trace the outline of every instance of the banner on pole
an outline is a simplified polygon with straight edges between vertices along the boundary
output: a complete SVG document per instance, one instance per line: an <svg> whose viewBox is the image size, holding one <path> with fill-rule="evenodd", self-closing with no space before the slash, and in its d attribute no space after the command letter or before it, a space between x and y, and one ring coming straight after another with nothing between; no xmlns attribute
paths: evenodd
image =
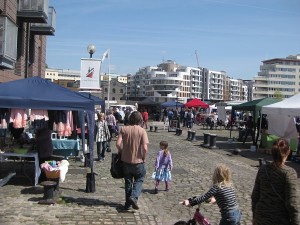
<svg viewBox="0 0 300 225"><path fill-rule="evenodd" d="M80 89L100 89L100 73L101 59L83 58L81 60L81 74L80 85Z"/></svg>

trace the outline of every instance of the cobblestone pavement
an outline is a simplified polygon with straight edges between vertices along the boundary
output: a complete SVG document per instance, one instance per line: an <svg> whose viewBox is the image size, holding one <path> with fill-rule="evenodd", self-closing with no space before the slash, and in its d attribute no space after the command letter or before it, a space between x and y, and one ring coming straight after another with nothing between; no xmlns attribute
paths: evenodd
<svg viewBox="0 0 300 225"><path fill-rule="evenodd" d="M195 125L196 140L192 142L186 140L187 136L186 128L181 136L163 129L163 124L159 122L149 123L159 127L157 132L148 132L150 141L149 148L149 156L146 163L147 167L147 174L142 194L138 202L140 209L135 211L121 211L124 203L124 183L122 179L113 179L110 175L110 153L108 153L104 162L95 162L96 182L96 193L86 193L86 169L81 162L70 159L70 166L65 182L60 184L60 197L57 204L51 205L42 205L37 203L43 198L43 188L39 186L34 187L25 182L17 182L16 178L12 179L9 183L0 188L0 221L1 225L68 224L75 224L82 225L87 224L128 225L132 224L147 225L171 225L180 220L188 220L195 210L178 205L180 201L189 197L202 194L210 187L213 170L218 163L225 163L232 169L233 179L237 192L238 201L242 214L242 225L251 224L251 193L258 168L258 158L263 157L269 161L271 156L250 152L250 141L244 146L237 142L228 145L229 130L220 130L208 131L217 134L217 143L218 149L211 149L200 147L203 140L203 132L209 132ZM158 194L153 194L154 182L150 177L154 169L155 156L161 140L169 141L169 148L172 154L174 165L169 193L164 191L164 184L161 184ZM220 214L216 205L202 204L201 211L210 221L213 225L218 224ZM237 156L230 153L237 148L241 149L241 153ZM299 172L300 165L292 162L290 164ZM232 131L231 137L237 137L237 131ZM114 139L112 151L116 152Z"/></svg>

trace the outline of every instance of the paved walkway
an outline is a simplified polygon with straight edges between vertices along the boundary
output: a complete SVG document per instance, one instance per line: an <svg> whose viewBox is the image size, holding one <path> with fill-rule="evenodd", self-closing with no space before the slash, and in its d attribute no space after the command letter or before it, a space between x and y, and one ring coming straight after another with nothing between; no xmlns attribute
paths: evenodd
<svg viewBox="0 0 300 225"><path fill-rule="evenodd" d="M109 172L111 158L109 152L104 162L95 162L96 182L96 193L86 193L86 169L80 161L70 160L70 166L65 182L60 184L61 196L58 203L54 205L41 205L37 202L43 198L43 190L41 186L32 187L24 181L13 179L6 185L0 188L0 224L4 225L65 224L76 224L80 225L89 224L120 225L171 225L180 220L186 220L190 218L194 211L179 205L180 201L189 197L202 194L209 188L213 171L217 163L225 163L232 169L235 186L237 190L238 201L242 214L242 225L251 224L251 193L258 168L258 158L263 157L269 160L271 156L250 152L250 142L244 146L234 141L233 144L228 144L229 131L221 130L212 131L218 135L217 140L218 149L213 150L200 147L203 140L203 132L208 132L199 126L195 126L196 136L196 141L192 142L186 140L188 131L184 130L182 136L176 136L174 132L169 132L163 129L163 124L159 122L152 123L158 127L158 132L148 132L150 141L149 150L149 156L147 160L147 175L143 192L138 203L141 210L125 212L121 210L124 203L124 183L122 179L112 179ZM169 148L172 153L174 168L172 175L172 180L169 192L165 192L163 183L158 194L153 194L154 182L151 177L154 167L155 156L161 140L169 141ZM202 204L201 211L210 221L214 225L219 223L220 215L216 205ZM240 155L232 155L231 151L239 147L242 151ZM288 163L299 171L300 164L293 163ZM232 137L237 137L237 131L232 131ZM113 152L117 151L113 143Z"/></svg>

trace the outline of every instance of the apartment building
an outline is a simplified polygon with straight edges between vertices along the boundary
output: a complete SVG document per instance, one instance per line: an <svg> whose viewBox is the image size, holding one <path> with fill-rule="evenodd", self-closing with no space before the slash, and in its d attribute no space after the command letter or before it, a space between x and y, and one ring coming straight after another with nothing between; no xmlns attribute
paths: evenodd
<svg viewBox="0 0 300 225"><path fill-rule="evenodd" d="M0 82L5 82L30 77L35 76L39 76L43 77L45 73L46 61L46 36L50 35L54 35L55 31L56 15L55 9L49 5L49 0L28 0L24 1L12 0L7 0L5 1L0 1L0 78Z"/></svg>
<svg viewBox="0 0 300 225"><path fill-rule="evenodd" d="M169 60L163 63L162 63L157 66L147 66L139 69L137 73L128 77L128 94L130 98L138 100L138 99L142 99L147 97L156 102L163 102L171 100L177 100L185 103L187 99L193 97L197 98L201 98L202 90L202 69L198 68L189 67L181 66L174 61Z"/></svg>
<svg viewBox="0 0 300 225"><path fill-rule="evenodd" d="M128 75L124 76L115 74L100 74L100 82L101 92L94 95L106 100L110 99L116 101L132 100L137 101L145 98L149 98L153 101L158 102L164 102L172 100L176 100L185 103L188 99L195 98L214 102L225 101L244 101L248 99L249 92L247 90L247 85L243 83L243 80L230 78L225 71L214 71L203 68L198 68L186 66L182 66L171 60L169 60L156 66L148 66L140 68L135 75ZM80 82L80 71L57 69L46 69L45 77L59 84L72 90L79 90Z"/></svg>
<svg viewBox="0 0 300 225"><path fill-rule="evenodd" d="M129 97L138 100L147 97L156 102L163 102L176 99L184 103L191 98L197 98L214 102L225 101L241 100L243 101L249 99L249 94L253 92L248 92L248 85L243 80L230 78L225 71L215 71L200 67L198 68L182 66L171 60L169 60L157 66L147 66L139 69L137 73L128 78L128 91Z"/></svg>
<svg viewBox="0 0 300 225"><path fill-rule="evenodd" d="M275 97L279 96L283 98L288 98L300 92L300 54L296 55L291 55L285 58L276 58L263 61L257 76L254 77L254 89L253 94L254 98Z"/></svg>

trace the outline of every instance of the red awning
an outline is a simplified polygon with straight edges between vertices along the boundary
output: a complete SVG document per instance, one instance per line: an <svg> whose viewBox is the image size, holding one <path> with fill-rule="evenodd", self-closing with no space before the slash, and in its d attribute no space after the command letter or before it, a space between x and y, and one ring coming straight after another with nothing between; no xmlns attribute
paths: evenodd
<svg viewBox="0 0 300 225"><path fill-rule="evenodd" d="M184 107L189 107L187 108L192 107L198 107L205 108L209 108L209 105L199 99L195 98L194 99L190 101L185 104L184 103Z"/></svg>

